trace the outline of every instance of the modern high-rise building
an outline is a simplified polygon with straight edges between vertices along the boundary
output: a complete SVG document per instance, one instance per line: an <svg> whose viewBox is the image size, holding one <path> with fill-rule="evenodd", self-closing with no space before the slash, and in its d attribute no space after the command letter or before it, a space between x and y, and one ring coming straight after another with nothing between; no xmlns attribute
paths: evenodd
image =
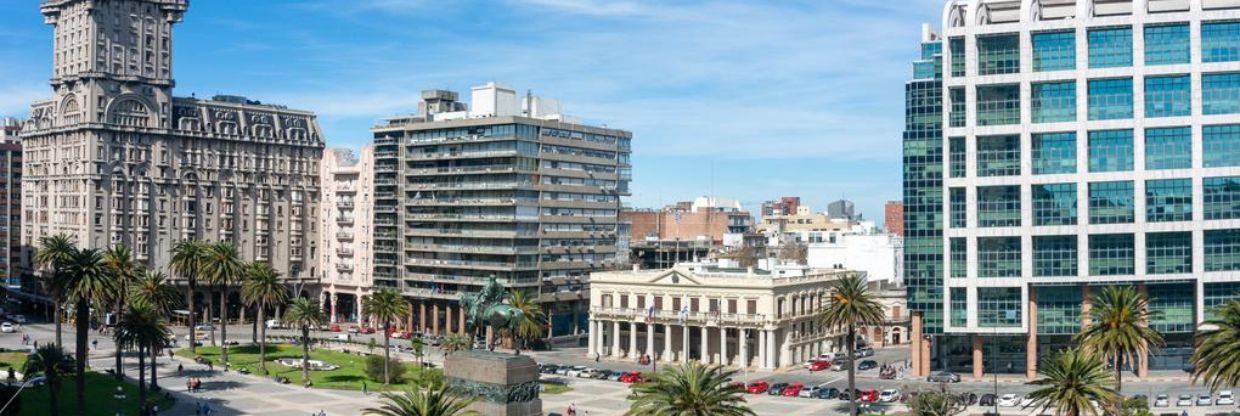
<svg viewBox="0 0 1240 416"><path fill-rule="evenodd" d="M375 142L374 282L376 287L393 287L414 299L414 329L435 334L464 331L460 295L479 289L493 278L509 289L524 291L536 297L550 316L549 338L559 343L584 344L588 311L588 274L627 262L627 253L618 253L617 220L623 197L629 195L631 132L587 125L563 115L557 102L528 94L518 96L510 87L491 83L472 89L472 110L451 91L424 91L418 114L393 118L372 129Z"/></svg>
<svg viewBox="0 0 1240 416"><path fill-rule="evenodd" d="M322 303L328 312L332 322L348 322L363 323L362 300L371 294L373 283L373 223L374 193L373 146L363 146L359 155L348 149L326 149L321 165L322 195L318 219L320 223L320 250L319 267Z"/></svg>
<svg viewBox="0 0 1240 416"><path fill-rule="evenodd" d="M314 114L232 96L218 96L211 100L173 96L173 24L180 22L189 5L187 0L50 0L40 3L46 22L54 27L52 97L34 103L22 133L25 158L23 189L23 246L33 249L41 237L63 232L75 238L80 247L104 248L120 242L131 246L137 261L153 270L165 270L174 244L185 239L233 241L246 260L270 262L289 281L313 283L317 241L318 167L324 142Z"/></svg>
<svg viewBox="0 0 1240 416"><path fill-rule="evenodd" d="M827 213L831 218L851 220L856 218L855 210L855 206L852 201L841 199L828 204L828 208Z"/></svg>
<svg viewBox="0 0 1240 416"><path fill-rule="evenodd" d="M1158 313L1147 323L1166 338L1166 347L1124 365L1143 378L1150 369L1181 369L1191 353L1193 331L1220 304L1240 297L1240 136L1240 3L1229 0L955 0L945 3L941 37L926 33L915 80L909 83L909 119L924 116L923 123L909 125L905 136L906 276L914 319L914 368L920 375L934 368L974 374L1001 372L1035 375L1039 358L1072 345L1071 337L1081 329L1093 295L1110 286L1128 286L1148 295L1150 308Z"/></svg>
<svg viewBox="0 0 1240 416"><path fill-rule="evenodd" d="M5 281L6 287L20 288L21 282L21 191L22 169L22 147L20 138L21 122L16 119L2 118L0 122L0 275Z"/></svg>

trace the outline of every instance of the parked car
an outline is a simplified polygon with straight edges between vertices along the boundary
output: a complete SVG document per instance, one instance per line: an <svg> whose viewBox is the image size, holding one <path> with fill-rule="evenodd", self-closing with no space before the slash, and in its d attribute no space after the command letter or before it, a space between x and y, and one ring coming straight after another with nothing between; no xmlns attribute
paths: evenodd
<svg viewBox="0 0 1240 416"><path fill-rule="evenodd" d="M819 360L832 361L838 357L839 355L838 353L830 352L828 353L820 354L817 359Z"/></svg>
<svg viewBox="0 0 1240 416"><path fill-rule="evenodd" d="M554 364L543 364L539 366L539 374L555 374L556 369L558 369L558 366Z"/></svg>
<svg viewBox="0 0 1240 416"><path fill-rule="evenodd" d="M768 383L764 381L760 380L749 383L747 387L747 391L752 394L761 394L767 391L770 387Z"/></svg>
<svg viewBox="0 0 1240 416"><path fill-rule="evenodd" d="M560 366L555 370L554 374L563 376L567 374L567 372L573 367L569 366Z"/></svg>
<svg viewBox="0 0 1240 416"><path fill-rule="evenodd" d="M831 362L824 360L816 360L809 368L809 372L820 371L825 370L831 367Z"/></svg>
<svg viewBox="0 0 1240 416"><path fill-rule="evenodd" d="M831 371L845 371L850 364L851 366L851 361L846 359L840 359L832 362L831 367Z"/></svg>
<svg viewBox="0 0 1240 416"><path fill-rule="evenodd" d="M810 359L803 363L803 367L807 368L807 369L812 367L816 361L819 361L816 359Z"/></svg>
<svg viewBox="0 0 1240 416"><path fill-rule="evenodd" d="M768 395L772 395L777 396L782 395L783 391L788 385L790 383L778 383L771 385L767 391Z"/></svg>
<svg viewBox="0 0 1240 416"><path fill-rule="evenodd" d="M601 370L590 368L588 368L578 373L577 377L582 378L596 378L599 373L601 373Z"/></svg>
<svg viewBox="0 0 1240 416"><path fill-rule="evenodd" d="M932 374L927 377L927 381L931 382L944 383L957 383L961 380L959 375L948 371L941 371Z"/></svg>
<svg viewBox="0 0 1240 416"><path fill-rule="evenodd" d="M1029 407L1033 405L1035 401L1033 398L1026 396L1020 400L1019 406L1022 408L1026 408ZM1145 401L1143 397L1141 401Z"/></svg>
<svg viewBox="0 0 1240 416"><path fill-rule="evenodd" d="M27 323L27 319L24 315L16 314L18 315L14 315L10 316L10 319L19 324L23 324Z"/></svg>
<svg viewBox="0 0 1240 416"><path fill-rule="evenodd" d="M824 387L818 386L806 386L799 392L798 397L805 398L813 398L817 397L818 392Z"/></svg>
<svg viewBox="0 0 1240 416"><path fill-rule="evenodd" d="M848 401L853 396L860 397L862 391L854 389L851 394L848 390L842 390L837 396L838 399L842 401Z"/></svg>
<svg viewBox="0 0 1240 416"><path fill-rule="evenodd" d="M1180 394L1177 399L1176 406L1193 406L1193 396L1190 394Z"/></svg>
<svg viewBox="0 0 1240 416"><path fill-rule="evenodd" d="M580 374L588 369L587 367L583 366L574 366L565 371L565 377L580 377Z"/></svg>
<svg viewBox="0 0 1240 416"><path fill-rule="evenodd" d="M880 392L878 399L879 402L889 403L897 401L901 397L899 390L893 389L885 389Z"/></svg>
<svg viewBox="0 0 1240 416"><path fill-rule="evenodd" d="M1169 407L1170 403L1169 402L1169 398L1167 394L1158 394L1155 398L1153 403L1153 407Z"/></svg>
<svg viewBox="0 0 1240 416"><path fill-rule="evenodd" d="M1219 393L1218 398L1215 403L1217 405L1226 405L1230 406L1235 404L1234 397L1232 391L1228 390L1224 390Z"/></svg>
<svg viewBox="0 0 1240 416"><path fill-rule="evenodd" d="M1020 401L1020 397L1014 394L1004 394L997 399L998 405L1000 407L1016 407Z"/></svg>
<svg viewBox="0 0 1240 416"><path fill-rule="evenodd" d="M5 333L13 333L17 330L16 329L14 324L7 322L3 322L5 323L0 324L0 332Z"/></svg>
<svg viewBox="0 0 1240 416"><path fill-rule="evenodd" d="M328 326L328 331L335 332L339 332L341 331L341 327L337 324L333 324Z"/></svg>
<svg viewBox="0 0 1240 416"><path fill-rule="evenodd" d="M632 371L625 374L620 377L619 381L630 384L643 382L643 378L640 372L636 371Z"/></svg>
<svg viewBox="0 0 1240 416"><path fill-rule="evenodd" d="M858 358L867 357L873 356L875 352L874 352L873 348L869 347L863 347L856 350L855 349L855 353Z"/></svg>
<svg viewBox="0 0 1240 416"><path fill-rule="evenodd" d="M978 402L978 406L994 406L995 404L996 398L995 394L987 393L981 396Z"/></svg>
<svg viewBox="0 0 1240 416"><path fill-rule="evenodd" d="M873 360L864 360L859 363L857 368L859 371L863 371L873 369L878 367L878 363Z"/></svg>
<svg viewBox="0 0 1240 416"><path fill-rule="evenodd" d="M620 381L620 379L624 374L623 372L617 371L610 371L606 379L609 381Z"/></svg>
<svg viewBox="0 0 1240 416"><path fill-rule="evenodd" d="M1209 393L1199 395L1196 404L1198 406L1209 406L1213 405L1213 398Z"/></svg>
<svg viewBox="0 0 1240 416"><path fill-rule="evenodd" d="M863 390L858 393L858 401L870 403L876 402L879 398L879 394L877 390L873 389L869 389L867 390Z"/></svg>
<svg viewBox="0 0 1240 416"><path fill-rule="evenodd" d="M804 389L804 383L791 383L781 391L781 395L787 397L798 397L802 389Z"/></svg>
<svg viewBox="0 0 1240 416"><path fill-rule="evenodd" d="M827 387L821 386L815 397L819 399L829 399L836 398L840 393L840 389L833 387Z"/></svg>

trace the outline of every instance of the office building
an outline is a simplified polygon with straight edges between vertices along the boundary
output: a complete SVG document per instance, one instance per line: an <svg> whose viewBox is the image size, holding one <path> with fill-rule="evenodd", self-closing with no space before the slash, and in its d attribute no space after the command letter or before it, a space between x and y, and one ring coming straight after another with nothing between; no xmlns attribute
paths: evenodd
<svg viewBox="0 0 1240 416"><path fill-rule="evenodd" d="M1216 306L1240 296L1240 204L1240 79L1240 3L1228 0L1066 0L1058 1L952 0L945 4L941 38L925 31L922 60L915 64L916 79L909 83L909 125L905 137L906 270L918 375L940 368L979 376L992 371L1036 376L1038 359L1075 344L1070 339L1081 329L1093 295L1109 286L1128 286L1150 297L1150 308L1159 313L1147 323L1166 338L1166 346L1129 364L1138 376L1145 377L1150 369L1182 369L1191 353L1193 332Z"/></svg>
<svg viewBox="0 0 1240 416"><path fill-rule="evenodd" d="M392 118L372 129L375 141L374 286L396 288L414 300L411 322L417 331L438 334L464 331L464 311L459 304L460 295L477 290L493 278L511 290L522 290L536 296L549 316L548 338L555 342L574 345L585 342L589 273L616 267L627 262L627 253L619 254L618 214L624 197L629 196L631 132L585 125L561 112L558 102L529 94L518 96L513 89L493 82L472 89L472 110L453 91L425 91L418 114Z"/></svg>
<svg viewBox="0 0 1240 416"><path fill-rule="evenodd" d="M319 267L322 302L332 322L347 322L364 323L362 307L363 299L371 294L373 283L373 263L372 258L374 193L373 146L363 146L359 155L348 149L329 149L324 152L320 173L322 197L318 217L320 224L320 250Z"/></svg>
<svg viewBox="0 0 1240 416"><path fill-rule="evenodd" d="M855 211L855 204L851 201L841 199L828 204L827 214L830 218L837 219L852 220L857 219Z"/></svg>
<svg viewBox="0 0 1240 416"><path fill-rule="evenodd" d="M22 169L22 146L20 138L21 120L0 117L0 274L5 280L5 287L20 289L22 284L21 277L21 191Z"/></svg>

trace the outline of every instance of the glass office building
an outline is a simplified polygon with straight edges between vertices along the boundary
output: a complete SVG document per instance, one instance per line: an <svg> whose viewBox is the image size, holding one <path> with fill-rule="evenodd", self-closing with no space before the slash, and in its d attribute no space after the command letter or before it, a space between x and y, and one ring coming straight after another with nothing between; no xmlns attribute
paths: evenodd
<svg viewBox="0 0 1240 416"><path fill-rule="evenodd" d="M919 65L941 69L931 77L923 70L908 86L907 114L921 116L923 108L939 108L938 120L907 124L905 136L905 205L910 208L935 195L939 206L906 214L906 238L920 251L905 254L910 310L923 321L914 323L914 374L948 370L980 377L990 372L1036 375L1038 360L1071 343L1071 336L1080 330L1091 296L1111 286L1128 286L1150 295L1150 306L1161 313L1148 324L1164 334L1168 346L1125 366L1141 377L1151 369L1180 369L1188 360L1193 329L1218 305L1240 297L1240 89L1240 3L1224 0L1032 0L951 0L944 9L941 36L924 29ZM923 125L935 126L932 134L919 134ZM941 158L943 143L948 144L949 158ZM939 167L925 167L926 160L939 160ZM918 97L935 97L930 107Z"/></svg>

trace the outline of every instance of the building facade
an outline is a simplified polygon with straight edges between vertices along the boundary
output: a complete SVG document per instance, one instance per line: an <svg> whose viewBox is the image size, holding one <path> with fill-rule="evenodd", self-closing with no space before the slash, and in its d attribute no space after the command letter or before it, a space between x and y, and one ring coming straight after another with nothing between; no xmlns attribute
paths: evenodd
<svg viewBox="0 0 1240 416"><path fill-rule="evenodd" d="M828 208L827 213L831 218L836 219L853 220L858 218L855 211L855 205L852 201L841 199L828 204Z"/></svg>
<svg viewBox="0 0 1240 416"><path fill-rule="evenodd" d="M904 209L903 202L899 201L888 201L884 207L884 230L888 233L900 236L904 235Z"/></svg>
<svg viewBox="0 0 1240 416"><path fill-rule="evenodd" d="M796 214L801 203L800 197L792 196L786 196L776 200L762 202L760 216L764 218L767 217Z"/></svg>
<svg viewBox="0 0 1240 416"><path fill-rule="evenodd" d="M6 287L21 289L21 260L22 256L21 235L21 217L22 143L20 139L21 125L20 119L0 119L0 274L5 280Z"/></svg>
<svg viewBox="0 0 1240 416"><path fill-rule="evenodd" d="M843 268L865 273L869 281L898 285L903 281L903 245L900 237L883 233L872 232L868 233L851 233L832 236L828 240L807 244L806 265L816 268Z"/></svg>
<svg viewBox="0 0 1240 416"><path fill-rule="evenodd" d="M321 304L325 305L332 322L348 322L363 323L362 302L371 292L373 285L373 224L374 194L373 146L363 146L359 155L348 149L330 149L325 152L320 167L321 189L322 197L318 217L320 224L320 238L319 271L321 278Z"/></svg>
<svg viewBox="0 0 1240 416"><path fill-rule="evenodd" d="M585 125L561 114L558 103L528 94L519 98L511 88L492 83L472 89L472 111L452 91L425 91L419 114L394 118L373 129L375 144L375 286L397 288L415 301L409 324L419 331L435 334L464 331L460 295L479 289L493 278L509 289L535 294L549 315L548 337L557 343L576 344L584 341L589 286L588 274L627 262L627 252L618 256L618 214L624 197L629 196L631 132Z"/></svg>
<svg viewBox="0 0 1240 416"><path fill-rule="evenodd" d="M1129 367L1142 378L1149 369L1181 369L1191 353L1193 331L1220 304L1240 296L1240 210L1232 201L1240 199L1240 4L1226 0L1038 1L956 0L945 3L942 38L930 38L922 45L937 55L922 58L936 63L933 79L941 79L939 121L944 130L937 146L940 175L925 181L941 181L941 250L933 272L940 284L920 285L919 289L938 291L942 301L922 310L910 282L910 307L927 316L921 329L933 351L917 356L922 371L932 367L981 375L993 371L1035 375L1039 358L1071 345L1090 306L1090 295L1111 286L1129 286L1150 295L1150 308L1160 312L1148 325L1162 333L1168 344L1154 355L1138 357ZM908 223L905 235L926 228ZM911 166L906 147L906 176Z"/></svg>
<svg viewBox="0 0 1240 416"><path fill-rule="evenodd" d="M663 362L683 362L691 360L737 367L777 368L793 366L827 352L837 351L843 347L843 335L820 326L818 314L836 280L851 272L843 270L815 271L803 266L778 265L744 269L718 263L682 263L671 269L598 272L591 275L590 326L587 356L637 360L645 356Z"/></svg>
<svg viewBox="0 0 1240 416"><path fill-rule="evenodd" d="M130 246L138 263L154 270L166 270L173 244L186 239L234 241L245 259L268 262L291 282L313 283L317 240L318 166L324 142L314 114L232 96L218 96L211 101L173 96L172 56L173 24L180 22L189 5L186 0L51 0L40 3L46 22L54 27L53 97L34 103L21 135L26 152L22 188L22 238L25 266L29 266L29 254L41 237L65 232L82 247L105 248L121 242Z"/></svg>

